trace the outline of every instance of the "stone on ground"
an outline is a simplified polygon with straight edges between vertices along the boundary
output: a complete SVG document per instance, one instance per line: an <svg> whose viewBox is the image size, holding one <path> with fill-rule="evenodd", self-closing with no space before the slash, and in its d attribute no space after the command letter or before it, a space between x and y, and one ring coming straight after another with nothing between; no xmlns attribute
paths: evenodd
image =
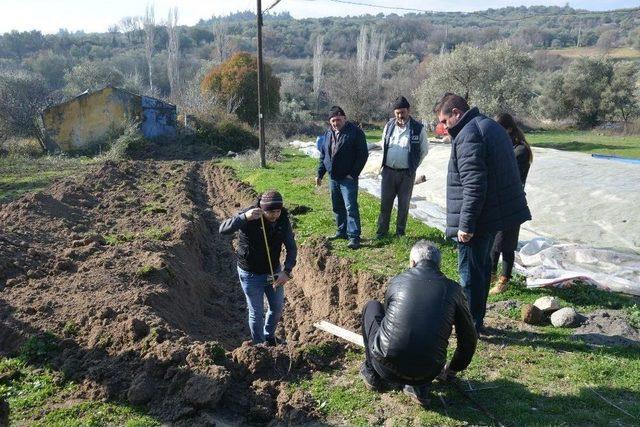
<svg viewBox="0 0 640 427"><path fill-rule="evenodd" d="M558 327L568 327L577 326L580 321L581 316L577 312L573 307L566 307L556 311L551 315L550 319L553 326Z"/></svg>
<svg viewBox="0 0 640 427"><path fill-rule="evenodd" d="M560 302L558 298L549 296L545 296L537 299L534 303L535 306L540 309L543 313L548 314L560 309Z"/></svg>
<svg viewBox="0 0 640 427"><path fill-rule="evenodd" d="M536 325L541 323L543 318L543 312L539 308L534 305L530 304L524 304L521 309L521 320L528 324Z"/></svg>

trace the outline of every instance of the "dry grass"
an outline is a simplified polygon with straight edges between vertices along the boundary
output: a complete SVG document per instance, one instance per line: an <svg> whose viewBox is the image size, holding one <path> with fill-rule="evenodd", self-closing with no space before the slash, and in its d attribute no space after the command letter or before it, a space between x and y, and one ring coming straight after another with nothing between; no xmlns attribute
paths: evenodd
<svg viewBox="0 0 640 427"><path fill-rule="evenodd" d="M598 57L605 56L609 58L615 59L640 60L640 50L627 47L611 49L607 51L603 51L603 50L594 46L588 47L580 47L557 49L552 49L547 52L558 55L562 57L574 59L581 57Z"/></svg>

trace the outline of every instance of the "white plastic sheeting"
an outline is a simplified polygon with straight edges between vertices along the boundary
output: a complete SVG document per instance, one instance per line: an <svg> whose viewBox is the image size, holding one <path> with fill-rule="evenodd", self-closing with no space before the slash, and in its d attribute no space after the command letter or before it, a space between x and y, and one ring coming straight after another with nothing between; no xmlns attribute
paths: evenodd
<svg viewBox="0 0 640 427"><path fill-rule="evenodd" d="M602 289L640 295L640 222L638 211L640 204L640 165L594 158L586 154L534 148L534 159L526 185L526 192L533 219L521 227L519 250L516 257L516 269L527 277L527 287L564 286L577 279L592 283ZM450 144L431 143L429 153L418 170L417 175L425 174L427 182L415 186L411 203L410 215L444 231L445 215L447 166L450 154ZM377 197L380 197L380 179L378 174L382 153L375 145L370 145L370 156L360 181L360 187ZM291 144L312 157L319 157L314 143L297 141Z"/></svg>

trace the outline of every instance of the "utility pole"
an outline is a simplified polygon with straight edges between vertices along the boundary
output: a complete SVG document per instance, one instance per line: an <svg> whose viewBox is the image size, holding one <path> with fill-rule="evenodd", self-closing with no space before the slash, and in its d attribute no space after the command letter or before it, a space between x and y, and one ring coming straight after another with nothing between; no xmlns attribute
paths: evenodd
<svg viewBox="0 0 640 427"><path fill-rule="evenodd" d="M261 0L257 0L257 44L258 88L258 115L259 137L259 147L261 168L266 168L265 130L264 129L263 102L264 98L264 82L262 46L262 24L263 26Z"/></svg>

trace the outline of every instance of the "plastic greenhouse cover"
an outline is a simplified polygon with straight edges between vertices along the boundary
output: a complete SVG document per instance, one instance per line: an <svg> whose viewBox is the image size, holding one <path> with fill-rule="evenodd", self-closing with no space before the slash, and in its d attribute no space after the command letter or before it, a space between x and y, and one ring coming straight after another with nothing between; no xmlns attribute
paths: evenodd
<svg viewBox="0 0 640 427"><path fill-rule="evenodd" d="M640 222L638 212L640 205L640 164L617 162L584 154L550 149L533 148L534 157L525 189L533 220L521 225L519 249L516 255L516 269L527 277L527 287L566 286L577 280L590 283L602 289L640 295ZM426 182L415 185L411 201L410 214L431 226L445 230L446 177L451 145L431 142L428 154L417 172L417 176L426 175ZM378 144L369 144L370 154L359 183L360 187L377 197L380 197L380 169L382 153ZM295 141L291 144L312 157L319 157L314 142Z"/></svg>

